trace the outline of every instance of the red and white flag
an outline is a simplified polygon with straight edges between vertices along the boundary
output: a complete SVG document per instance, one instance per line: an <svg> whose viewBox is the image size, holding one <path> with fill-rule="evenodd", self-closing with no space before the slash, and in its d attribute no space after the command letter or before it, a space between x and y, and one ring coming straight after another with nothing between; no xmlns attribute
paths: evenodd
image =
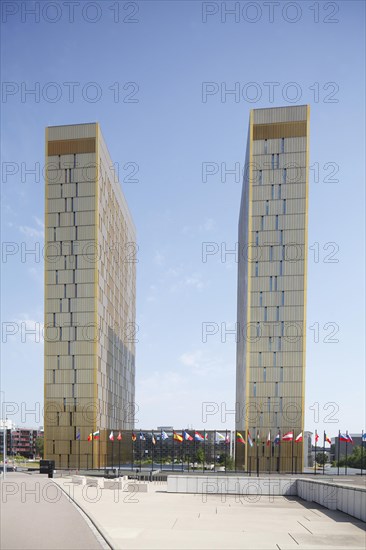
<svg viewBox="0 0 366 550"><path fill-rule="evenodd" d="M282 436L282 440L285 441L292 441L293 439L293 432L291 431L292 432L288 432Z"/></svg>
<svg viewBox="0 0 366 550"><path fill-rule="evenodd" d="M270 446L271 442L271 435L269 430L266 443L267 446Z"/></svg>
<svg viewBox="0 0 366 550"><path fill-rule="evenodd" d="M117 438L118 441L121 441L122 439L122 435L120 431L119 432Z"/></svg>
<svg viewBox="0 0 366 550"><path fill-rule="evenodd" d="M315 436L315 442L316 444L319 440L319 435L316 431Z"/></svg>
<svg viewBox="0 0 366 550"><path fill-rule="evenodd" d="M303 436L302 432L295 438L295 442L301 442L303 440Z"/></svg>
<svg viewBox="0 0 366 550"><path fill-rule="evenodd" d="M114 441L114 435L112 430L109 435L109 440Z"/></svg>

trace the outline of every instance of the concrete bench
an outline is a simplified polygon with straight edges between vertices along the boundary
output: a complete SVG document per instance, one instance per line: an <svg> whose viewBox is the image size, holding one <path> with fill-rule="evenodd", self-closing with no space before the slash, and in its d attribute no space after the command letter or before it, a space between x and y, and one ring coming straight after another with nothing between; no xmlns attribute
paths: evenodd
<svg viewBox="0 0 366 550"><path fill-rule="evenodd" d="M123 488L125 484L125 482L121 479L115 478L117 479L109 480L104 480L104 489L119 490L123 490Z"/></svg>
<svg viewBox="0 0 366 550"><path fill-rule="evenodd" d="M76 475L72 476L72 483L82 485L84 486L86 483L86 478L83 476Z"/></svg>
<svg viewBox="0 0 366 550"><path fill-rule="evenodd" d="M104 488L104 484L105 482L104 478L86 478L86 485L88 486L95 487Z"/></svg>

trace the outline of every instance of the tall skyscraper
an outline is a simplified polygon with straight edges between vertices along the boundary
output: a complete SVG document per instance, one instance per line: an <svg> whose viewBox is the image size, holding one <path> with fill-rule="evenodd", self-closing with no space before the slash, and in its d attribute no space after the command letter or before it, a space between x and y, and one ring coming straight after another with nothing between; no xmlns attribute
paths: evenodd
<svg viewBox="0 0 366 550"><path fill-rule="evenodd" d="M247 440L245 445L239 441L236 446L237 468L254 470L258 465L260 470L301 471L303 464L302 443L289 440L276 444L272 443L276 436L292 432L294 438L304 431L304 416L306 325L307 236L309 149L309 105L251 110L250 117L244 179L240 210L237 318L238 326L236 389L236 428Z"/></svg>
<svg viewBox="0 0 366 550"><path fill-rule="evenodd" d="M135 315L136 245L135 228L98 123L50 127L46 129L45 234L45 293L44 400L45 458L55 460L58 467L90 467L104 464L106 453L105 436L96 445L87 438L93 432L117 429L131 429L133 425L135 390Z"/></svg>

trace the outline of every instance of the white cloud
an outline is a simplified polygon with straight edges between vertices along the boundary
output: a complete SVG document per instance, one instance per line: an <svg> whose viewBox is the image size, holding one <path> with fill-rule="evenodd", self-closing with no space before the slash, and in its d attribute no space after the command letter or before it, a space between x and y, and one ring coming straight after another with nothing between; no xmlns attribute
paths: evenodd
<svg viewBox="0 0 366 550"><path fill-rule="evenodd" d="M199 228L200 231L209 232L213 231L215 229L216 225L215 221L211 218L206 218L203 224L204 225L200 225Z"/></svg>

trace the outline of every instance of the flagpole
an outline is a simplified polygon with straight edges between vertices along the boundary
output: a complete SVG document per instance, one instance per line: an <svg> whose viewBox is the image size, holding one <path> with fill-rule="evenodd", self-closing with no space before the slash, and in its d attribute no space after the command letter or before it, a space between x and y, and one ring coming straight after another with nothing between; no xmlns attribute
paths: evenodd
<svg viewBox="0 0 366 550"><path fill-rule="evenodd" d="M93 431L91 435L92 439L92 471L94 468L94 438Z"/></svg>
<svg viewBox="0 0 366 550"><path fill-rule="evenodd" d="M152 460L151 467L151 471L153 471L154 461L154 446L155 448L154 441L154 431L152 431L151 448L151 456Z"/></svg>
<svg viewBox="0 0 366 550"><path fill-rule="evenodd" d="M114 433L113 435L113 439L111 440L112 442L112 458L111 462L112 470L114 469ZM108 443L107 444L108 446Z"/></svg>
<svg viewBox="0 0 366 550"><path fill-rule="evenodd" d="M339 477L340 471L339 473L340 465L339 467L340 455L340 431L339 429L338 439L338 443L337 448L338 446L338 463L337 474Z"/></svg>
<svg viewBox="0 0 366 550"><path fill-rule="evenodd" d="M161 429L160 440L160 460L161 472L163 469L163 464L162 447L162 431Z"/></svg>
<svg viewBox="0 0 366 550"><path fill-rule="evenodd" d="M279 451L278 455L279 460L278 467L278 473L280 473L281 469L281 430L279 430Z"/></svg>
<svg viewBox="0 0 366 550"><path fill-rule="evenodd" d="M348 431L346 431L346 437L347 435L346 444L346 453L345 470L345 475L347 475L347 468L348 452Z"/></svg>
<svg viewBox="0 0 366 550"><path fill-rule="evenodd" d="M247 447L249 467L249 475L251 478L251 473L252 457L251 446L249 443L249 430L247 430L246 439L246 443L248 447Z"/></svg>
<svg viewBox="0 0 366 550"><path fill-rule="evenodd" d="M323 475L325 475L325 455L326 457L325 452L325 431L324 429L323 436Z"/></svg>
<svg viewBox="0 0 366 550"><path fill-rule="evenodd" d="M142 437L141 439L142 435L141 431L140 430L139 440L140 444L139 444L140 466L140 473L142 469Z"/></svg>
<svg viewBox="0 0 366 550"><path fill-rule="evenodd" d="M134 445L133 436L133 432L131 432L131 462L132 470L134 470Z"/></svg>
<svg viewBox="0 0 366 550"><path fill-rule="evenodd" d="M214 472L216 472L216 430L214 430L214 454L213 452L214 456Z"/></svg>
<svg viewBox="0 0 366 550"><path fill-rule="evenodd" d="M206 430L204 430L204 434L203 451L203 471L204 473L206 458Z"/></svg>
<svg viewBox="0 0 366 550"><path fill-rule="evenodd" d="M185 442L184 431L182 428L182 450L181 454L182 468L182 472L184 472L184 460Z"/></svg>
<svg viewBox="0 0 366 550"><path fill-rule="evenodd" d="M258 432L257 430L256 439L256 467L257 477L259 477L259 461L258 444Z"/></svg>
<svg viewBox="0 0 366 550"><path fill-rule="evenodd" d="M293 428L292 433L292 457L291 472L293 476L294 470L294 437L295 431Z"/></svg>
<svg viewBox="0 0 366 550"><path fill-rule="evenodd" d="M173 429L172 449L172 455L171 460L172 458L172 463L171 468L173 472L174 469L174 447L175 445L174 440L175 442L174 437L175 432Z"/></svg>
<svg viewBox="0 0 366 550"><path fill-rule="evenodd" d="M78 470L80 470L80 443L81 439L80 432L79 433L79 437L80 435L79 439L78 454Z"/></svg>
<svg viewBox="0 0 366 550"><path fill-rule="evenodd" d="M100 470L100 466L101 466L100 462L102 461L100 461L101 455L100 457L101 445L100 429L99 431L98 448L98 470Z"/></svg>
<svg viewBox="0 0 366 550"><path fill-rule="evenodd" d="M121 448L121 439L119 439L119 443L118 456L119 467L118 476L120 475L121 461L121 452L120 454Z"/></svg>
<svg viewBox="0 0 366 550"><path fill-rule="evenodd" d="M361 440L361 476L363 476L363 442L364 436L364 432L362 429Z"/></svg>
<svg viewBox="0 0 366 550"><path fill-rule="evenodd" d="M316 475L317 471L317 430L315 430L315 462L314 460L315 468L315 474L313 475Z"/></svg>
<svg viewBox="0 0 366 550"><path fill-rule="evenodd" d="M225 463L225 474L227 470L227 435L228 431L226 428L225 444L225 459L224 457Z"/></svg>

